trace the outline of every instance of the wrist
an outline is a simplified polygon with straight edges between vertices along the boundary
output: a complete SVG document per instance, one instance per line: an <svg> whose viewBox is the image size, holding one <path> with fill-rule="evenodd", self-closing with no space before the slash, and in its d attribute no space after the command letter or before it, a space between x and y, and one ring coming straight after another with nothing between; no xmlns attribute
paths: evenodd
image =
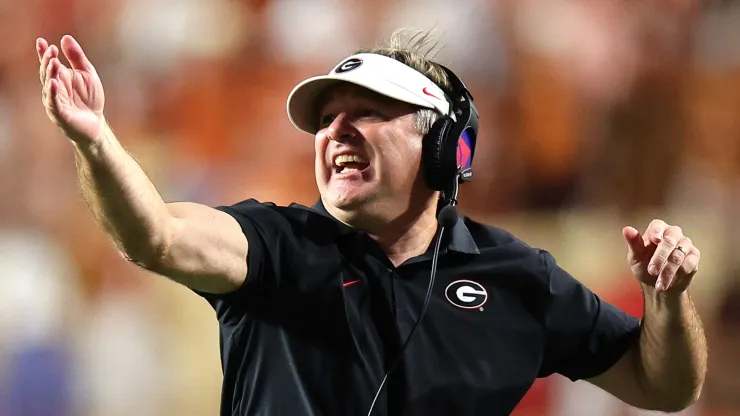
<svg viewBox="0 0 740 416"><path fill-rule="evenodd" d="M81 141L73 140L72 142L77 152L88 158L96 158L100 156L110 144L115 141L115 137L105 118L101 118L101 124L98 133L95 138L91 140Z"/></svg>
<svg viewBox="0 0 740 416"><path fill-rule="evenodd" d="M672 309L679 308L689 300L688 290L678 292L672 291L658 291L654 286L643 283L641 283L644 299L646 306L654 306L662 309L667 308Z"/></svg>

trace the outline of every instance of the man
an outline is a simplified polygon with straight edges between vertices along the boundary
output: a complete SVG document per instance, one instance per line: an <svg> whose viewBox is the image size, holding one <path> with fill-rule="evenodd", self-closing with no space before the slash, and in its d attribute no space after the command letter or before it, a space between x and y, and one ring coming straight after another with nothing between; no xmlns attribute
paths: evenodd
<svg viewBox="0 0 740 416"><path fill-rule="evenodd" d="M329 415L386 414L392 415L509 414L536 378L559 373L573 380L585 379L638 408L678 411L698 399L705 375L706 349L703 331L687 289L699 266L699 251L680 228L655 219L642 234L630 226L623 229L629 264L645 295L645 317L642 323L604 302L555 264L548 252L533 249L502 230L456 215L444 205L454 206L458 181L467 180L478 122L470 97L452 72L427 60L421 52L429 39L423 32L403 49L395 35L389 47L364 51L338 63L329 75L310 79L295 88L288 100L288 114L295 127L315 135L316 179L322 199L312 208L295 205L281 207L252 200L216 209L192 203L165 203L132 157L128 155L105 122L103 86L79 44L70 36L62 37L61 48L71 67L59 62L59 49L40 38L37 43L44 104L49 116L73 143L81 187L93 213L126 258L140 266L185 285L206 298L216 310L220 326L223 370L222 414Z"/></svg>

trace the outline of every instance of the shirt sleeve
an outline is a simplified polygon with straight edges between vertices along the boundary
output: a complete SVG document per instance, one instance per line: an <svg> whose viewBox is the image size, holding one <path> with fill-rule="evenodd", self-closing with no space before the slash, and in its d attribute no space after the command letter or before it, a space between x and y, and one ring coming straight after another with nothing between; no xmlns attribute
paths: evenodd
<svg viewBox="0 0 740 416"><path fill-rule="evenodd" d="M594 377L606 371L620 359L630 346L637 342L640 332L640 321L601 299L580 282L557 265L553 257L547 251L541 251L548 283L548 289L544 321L547 341L543 363L540 370L540 377L544 377L556 372L574 381Z"/></svg>
<svg viewBox="0 0 740 416"><path fill-rule="evenodd" d="M271 203L262 203L253 199L249 199L231 206L220 206L215 208L232 216L240 226L248 242L248 254L245 260L248 264L248 270L243 283L237 290L224 294L213 294L198 291L194 291L207 300L215 310L220 320L228 320L230 315L240 320L249 298L259 298L267 289L265 283L266 270L269 266L269 260L274 251L279 234L281 216Z"/></svg>

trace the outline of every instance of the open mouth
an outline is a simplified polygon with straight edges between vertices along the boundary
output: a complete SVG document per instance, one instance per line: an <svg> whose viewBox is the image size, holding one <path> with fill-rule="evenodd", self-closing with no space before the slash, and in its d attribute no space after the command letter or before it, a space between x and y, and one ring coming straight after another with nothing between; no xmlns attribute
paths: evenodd
<svg viewBox="0 0 740 416"><path fill-rule="evenodd" d="M360 172L364 170L369 167L369 161L363 157L357 154L343 154L335 157L334 162L335 171L338 173L342 173L347 174L356 172Z"/></svg>

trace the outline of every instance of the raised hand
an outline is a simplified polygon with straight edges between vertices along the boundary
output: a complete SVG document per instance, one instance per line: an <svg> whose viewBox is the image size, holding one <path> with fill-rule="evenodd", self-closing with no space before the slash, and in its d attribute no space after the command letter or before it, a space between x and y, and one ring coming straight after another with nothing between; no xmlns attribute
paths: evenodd
<svg viewBox="0 0 740 416"><path fill-rule="evenodd" d="M632 227L623 228L623 234L628 246L628 262L634 275L643 283L654 287L659 291L679 293L687 289L698 269L700 258L700 251L693 244L690 238L686 237L680 227L667 224L661 220L653 220L647 228L644 234Z"/></svg>
<svg viewBox="0 0 740 416"><path fill-rule="evenodd" d="M40 63L39 74L42 87L42 100L48 116L55 124L59 126L68 138L81 145L88 145L96 143L106 122L103 115L104 103L104 90L98 74L79 44L72 36L67 35L62 38L60 43L61 49L68 62L70 67L65 66L59 59L59 49L42 38L36 40L36 49Z"/></svg>

